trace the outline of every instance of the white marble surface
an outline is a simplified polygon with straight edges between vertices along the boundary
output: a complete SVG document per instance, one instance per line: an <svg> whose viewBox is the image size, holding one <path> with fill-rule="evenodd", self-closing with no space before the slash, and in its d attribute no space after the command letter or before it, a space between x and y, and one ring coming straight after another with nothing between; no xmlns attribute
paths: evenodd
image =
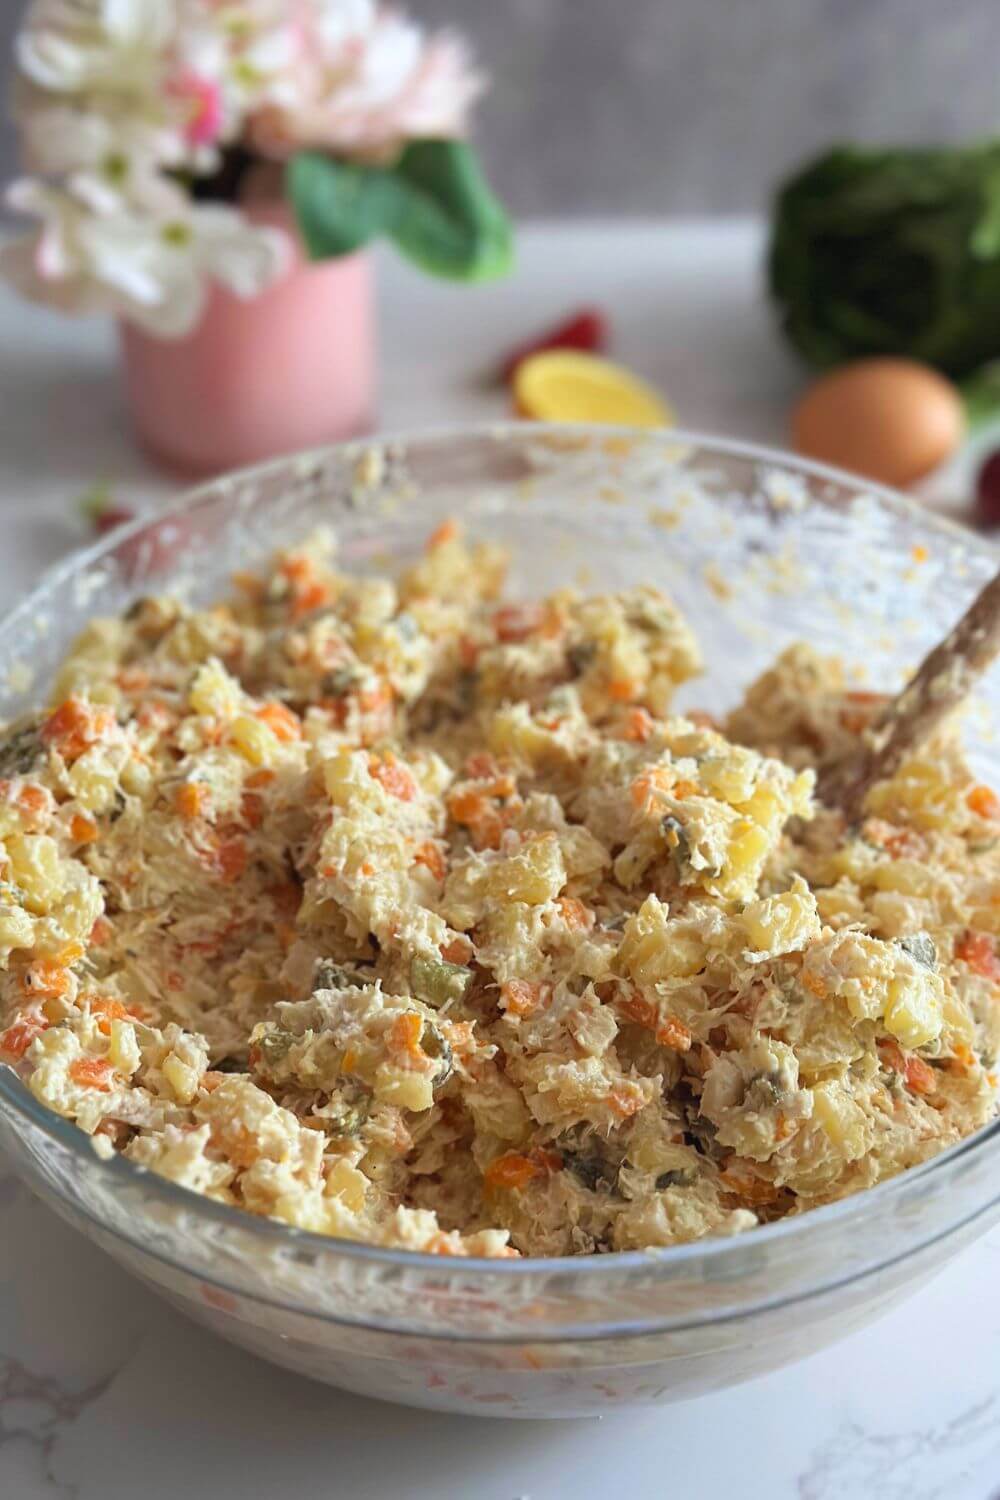
<svg viewBox="0 0 1000 1500"><path fill-rule="evenodd" d="M1000 1229L965 1253L910 1302L831 1350L749 1385L674 1407L585 1422L509 1424L392 1409L316 1386L262 1364L187 1323L34 1201L0 1166L0 1500L277 1500L333 1497L480 1500L583 1500L612 1493L650 1500L996 1500L1000 1493ZM381 266L385 340L384 424L392 429L502 415L505 401L481 379L502 349L578 302L598 301L615 320L617 353L669 392L687 426L780 443L786 405L800 375L780 347L756 286L760 235L751 223L542 227L524 232L519 275L503 286L467 292L427 284L387 259ZM122 502L150 508L167 488L128 446L107 334L20 308L0 293L0 605L83 536L72 499L99 476L116 481ZM955 508L961 468L937 478L930 492Z"/></svg>

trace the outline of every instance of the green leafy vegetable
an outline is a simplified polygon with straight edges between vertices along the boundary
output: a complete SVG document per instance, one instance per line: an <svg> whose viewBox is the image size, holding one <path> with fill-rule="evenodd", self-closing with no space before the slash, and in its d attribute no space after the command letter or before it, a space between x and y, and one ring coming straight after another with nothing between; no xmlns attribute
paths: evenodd
<svg viewBox="0 0 1000 1500"><path fill-rule="evenodd" d="M994 419L1000 412L1000 360L989 362L969 376L961 383L959 390L964 404L967 423L970 429L974 429Z"/></svg>
<svg viewBox="0 0 1000 1500"><path fill-rule="evenodd" d="M865 149L839 146L809 163L780 189L776 203L769 258L770 285L790 341L812 366L824 367L867 354L899 354L922 360L954 376L963 376L1000 353L1000 141L956 149Z"/></svg>
<svg viewBox="0 0 1000 1500"><path fill-rule="evenodd" d="M428 140L411 143L391 167L336 161L318 152L300 152L288 166L288 189L303 237L313 260L351 254L381 235L389 237L406 256L433 275L478 282L505 274L512 267L512 230L505 212L489 188L471 148L465 142Z"/></svg>

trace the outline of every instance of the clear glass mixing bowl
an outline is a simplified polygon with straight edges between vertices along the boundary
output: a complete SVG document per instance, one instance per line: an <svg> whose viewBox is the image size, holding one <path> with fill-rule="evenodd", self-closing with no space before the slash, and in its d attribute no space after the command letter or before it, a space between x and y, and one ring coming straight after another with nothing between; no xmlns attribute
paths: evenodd
<svg viewBox="0 0 1000 1500"><path fill-rule="evenodd" d="M484 1261L432 1257L327 1239L214 1204L120 1159L99 1160L85 1135L35 1102L9 1069L0 1067L0 1143L26 1181L63 1216L188 1315L264 1357L313 1377L365 1394L445 1410L512 1416L575 1415L680 1398L735 1382L809 1353L858 1326L908 1292L1000 1215L1000 1155L996 1123L936 1159L869 1192L747 1234L659 1251L560 1260ZM62 565L0 627L0 710L9 716L35 701L50 670L89 615L121 609L142 592L181 589L196 599L226 591L228 575L320 524L334 524L348 568L384 570L413 557L438 521L461 513L475 534L502 540L514 550L513 590L529 594L569 582L606 589L649 580L671 591L700 633L709 667L684 701L721 710L784 644L799 637L866 665L871 683L894 686L994 570L997 558L984 543L885 491L776 453L694 436L517 426L342 448L283 461L201 487L153 523L140 524ZM1000 783L1000 756L991 736L1000 690L992 677L966 730L981 773Z"/></svg>

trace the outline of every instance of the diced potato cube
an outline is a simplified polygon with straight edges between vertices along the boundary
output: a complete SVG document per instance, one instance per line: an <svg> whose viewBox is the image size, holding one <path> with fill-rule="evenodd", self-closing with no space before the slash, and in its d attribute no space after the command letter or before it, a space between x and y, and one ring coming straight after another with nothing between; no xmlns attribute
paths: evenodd
<svg viewBox="0 0 1000 1500"><path fill-rule="evenodd" d="M328 1172L325 1185L325 1192L327 1196L339 1198L352 1212L359 1213L364 1208L368 1183L365 1175L343 1159L335 1162Z"/></svg>
<svg viewBox="0 0 1000 1500"><path fill-rule="evenodd" d="M801 950L820 933L820 923L815 898L800 878L789 892L749 902L741 914L740 920L746 934L747 944L757 958Z"/></svg>
<svg viewBox="0 0 1000 1500"><path fill-rule="evenodd" d="M857 1160L868 1150L868 1135L864 1111L850 1096L844 1087L834 1080L817 1084L811 1091L813 1102L813 1115L837 1150L848 1160Z"/></svg>
<svg viewBox="0 0 1000 1500"><path fill-rule="evenodd" d="M66 886L66 867L59 854L55 840L46 835L15 835L6 840L6 849L10 862L13 881L24 893L27 909L39 915L45 915L63 894Z"/></svg>
<svg viewBox="0 0 1000 1500"><path fill-rule="evenodd" d="M380 1103L390 1104L402 1109L419 1112L430 1108L433 1103L433 1090L432 1079L415 1071L405 1071L382 1063L375 1072L374 1097Z"/></svg>
<svg viewBox="0 0 1000 1500"><path fill-rule="evenodd" d="M16 906L0 905L0 962L6 964L13 950L32 947L33 942L34 923L28 913Z"/></svg>
<svg viewBox="0 0 1000 1500"><path fill-rule="evenodd" d="M76 760L68 772L68 780L74 796L84 810L95 813L105 812L113 805L118 782L118 773L114 764L110 761L105 749L98 745L88 750Z"/></svg>
<svg viewBox="0 0 1000 1500"><path fill-rule="evenodd" d="M260 720L247 715L240 715L231 723L230 736L232 741L243 756L253 766L268 766L280 757L280 743L271 729Z"/></svg>
<svg viewBox="0 0 1000 1500"><path fill-rule="evenodd" d="M242 688L217 659L211 658L199 667L194 676L188 699L191 710L195 713L227 720L238 714L244 700Z"/></svg>
<svg viewBox="0 0 1000 1500"><path fill-rule="evenodd" d="M697 934L683 923L670 923L668 909L655 896L650 895L637 912L630 917L625 927L616 963L640 985L652 984L668 978L688 976L698 972L705 964L705 948Z"/></svg>
<svg viewBox="0 0 1000 1500"><path fill-rule="evenodd" d="M116 1019L111 1022L109 1058L117 1071L128 1077L135 1073L141 1062L141 1053L138 1043L134 1026L128 1021Z"/></svg>
<svg viewBox="0 0 1000 1500"><path fill-rule="evenodd" d="M162 1067L163 1074L179 1102L183 1104L191 1103L196 1096L198 1083L198 1074L196 1070L185 1063L172 1051L164 1061Z"/></svg>
<svg viewBox="0 0 1000 1500"><path fill-rule="evenodd" d="M530 840L515 854L499 860L490 868L487 880L489 893L499 898L537 906L555 898L566 883L566 871L557 837L550 833Z"/></svg>
<svg viewBox="0 0 1000 1500"><path fill-rule="evenodd" d="M890 983L884 1018L885 1028L905 1046L912 1049L925 1045L940 1034L943 1022L943 1003L942 982L939 976L930 973L896 978Z"/></svg>

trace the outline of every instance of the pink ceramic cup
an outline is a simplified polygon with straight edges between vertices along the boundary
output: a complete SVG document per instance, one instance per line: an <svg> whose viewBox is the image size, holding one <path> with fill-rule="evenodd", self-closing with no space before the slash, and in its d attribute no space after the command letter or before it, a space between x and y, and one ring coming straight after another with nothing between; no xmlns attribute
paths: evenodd
<svg viewBox="0 0 1000 1500"><path fill-rule="evenodd" d="M299 449L361 435L373 429L376 406L376 342L374 280L370 257L363 253L318 263L307 262L296 238L295 260L289 274L256 298L244 301L216 286L198 328L181 340L159 340L124 322L120 330L127 394L138 440L158 464L186 476L207 476ZM290 228L290 216L284 207L253 208L253 218Z"/></svg>

